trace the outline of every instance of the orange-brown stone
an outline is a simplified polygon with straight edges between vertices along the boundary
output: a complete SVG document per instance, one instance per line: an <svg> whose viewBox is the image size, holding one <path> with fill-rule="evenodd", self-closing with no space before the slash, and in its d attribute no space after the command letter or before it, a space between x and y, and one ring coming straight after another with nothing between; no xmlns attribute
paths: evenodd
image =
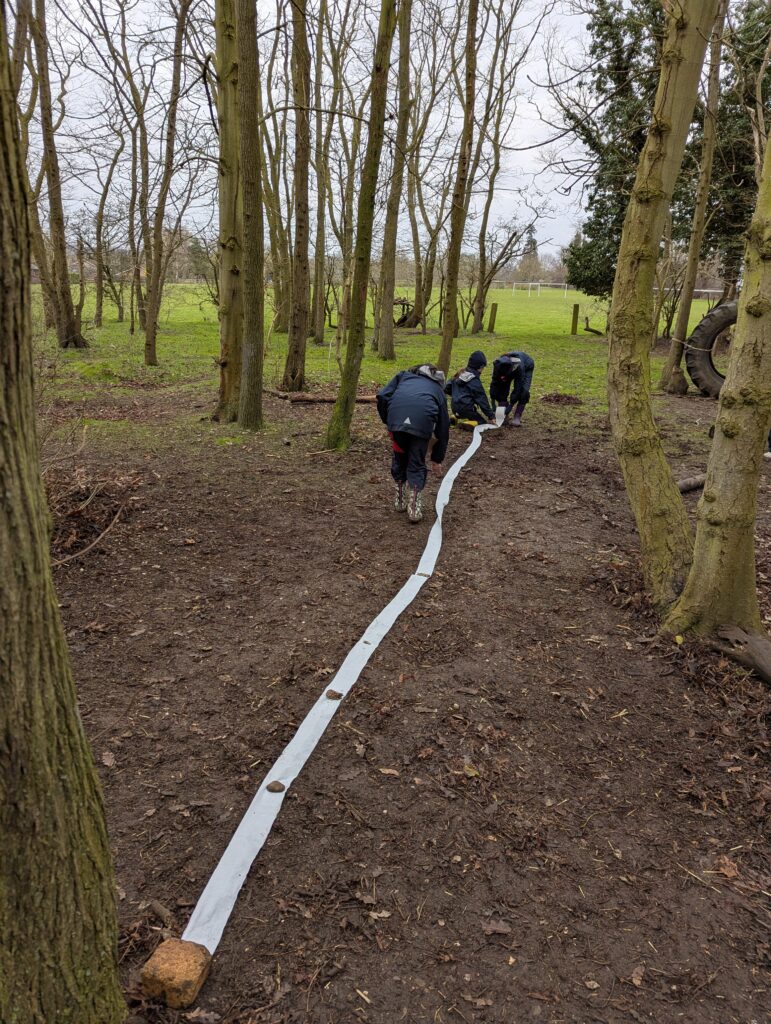
<svg viewBox="0 0 771 1024"><path fill-rule="evenodd" d="M148 998L160 1000L170 1007L177 1009L188 1007L195 1001L208 975L212 959L211 955L205 947L196 943L170 937L161 943L147 962L141 972L142 990Z"/></svg>

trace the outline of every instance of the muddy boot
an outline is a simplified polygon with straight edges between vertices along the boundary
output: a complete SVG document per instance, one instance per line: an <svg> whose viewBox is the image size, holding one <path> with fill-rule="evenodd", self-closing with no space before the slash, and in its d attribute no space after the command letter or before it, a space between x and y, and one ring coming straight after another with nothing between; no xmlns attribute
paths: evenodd
<svg viewBox="0 0 771 1024"><path fill-rule="evenodd" d="M415 487L408 487L408 503L407 510L410 523L417 523L421 521L423 516L422 509L422 492Z"/></svg>
<svg viewBox="0 0 771 1024"><path fill-rule="evenodd" d="M514 410L514 414L511 421L512 426L516 427L520 427L522 418L525 408L525 403L519 403Z"/></svg>
<svg viewBox="0 0 771 1024"><path fill-rule="evenodd" d="M394 507L397 512L403 512L407 510L408 504L408 498L409 490L405 481L396 484L395 493Z"/></svg>

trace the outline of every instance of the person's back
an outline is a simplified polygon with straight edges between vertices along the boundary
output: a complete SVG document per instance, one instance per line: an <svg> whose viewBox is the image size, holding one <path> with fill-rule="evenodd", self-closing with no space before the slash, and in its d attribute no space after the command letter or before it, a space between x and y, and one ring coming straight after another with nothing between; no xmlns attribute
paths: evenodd
<svg viewBox="0 0 771 1024"><path fill-rule="evenodd" d="M432 434L437 438L430 455L430 464L438 472L446 454L449 438L449 419L444 393L445 375L430 363L397 374L377 395L377 408L381 419L386 425L391 435L393 452L391 472L396 485L395 508L399 511L407 511L409 520L414 523L422 518L422 491L425 486L427 474L426 460Z"/></svg>
<svg viewBox="0 0 771 1024"><path fill-rule="evenodd" d="M426 375L407 370L393 378L399 381L388 400L386 424L389 430L405 432L418 437L431 437L439 417L440 406L445 405L444 390L440 382ZM380 406L380 397L387 389L383 389L378 397Z"/></svg>

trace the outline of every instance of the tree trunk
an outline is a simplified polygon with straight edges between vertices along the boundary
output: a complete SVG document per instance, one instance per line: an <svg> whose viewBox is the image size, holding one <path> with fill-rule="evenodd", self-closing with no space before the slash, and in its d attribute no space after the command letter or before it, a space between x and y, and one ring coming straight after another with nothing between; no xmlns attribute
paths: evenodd
<svg viewBox="0 0 771 1024"><path fill-rule="evenodd" d="M756 208L748 234L743 282L728 371L720 395L715 431L703 494L698 504L696 538L691 568L684 591L663 625L667 631L712 633L720 626L739 626L749 631L762 630L756 584L755 561L755 527L758 483L771 419L771 190L771 146L767 145Z"/></svg>
<svg viewBox="0 0 771 1024"><path fill-rule="evenodd" d="M413 309L405 324L407 328L415 328L420 324L423 318L423 276L422 253L417 213L417 200L415 179L417 158L414 152L408 170L407 195L408 199L407 207L410 221L413 249L414 276L415 280Z"/></svg>
<svg viewBox="0 0 771 1024"><path fill-rule="evenodd" d="M216 0L215 13L217 84L217 111L219 130L219 276L220 380L218 404L214 417L221 422L234 422L238 417L242 356L243 304L241 178L239 143L239 116L237 100L238 78L238 63L235 0Z"/></svg>
<svg viewBox="0 0 771 1024"><path fill-rule="evenodd" d="M0 4L0 333L0 494L0 561L4 568L0 600L0 673L3 695L0 705L0 935L0 1020L15 1024L118 1024L126 1017L116 970L117 930L112 865L99 784L77 708L76 693L50 568L48 518L42 483L35 423L30 313L31 295L28 211L10 75L4 4Z"/></svg>
<svg viewBox="0 0 771 1024"><path fill-rule="evenodd" d="M50 237L53 254L53 275L56 298L56 330L60 347L87 348L88 344L78 328L70 287L65 224L62 199L61 178L54 132L46 21L45 0L36 0L35 17L31 19L32 33L38 69L39 91L40 129L42 137L48 194L47 198L49 211Z"/></svg>
<svg viewBox="0 0 771 1024"><path fill-rule="evenodd" d="M390 55L396 20L396 0L381 0L380 14L373 69L368 141L362 167L359 197L353 279L351 294L348 339L344 371L337 400L328 429L326 440L328 448L346 448L350 442L350 429L365 342L365 321L377 184L383 141Z"/></svg>
<svg viewBox="0 0 771 1024"><path fill-rule="evenodd" d="M78 270L78 297L77 302L74 307L75 311L76 325L78 332L82 332L82 318L85 301L86 286L85 277L85 247L82 235L78 234L76 249L76 255Z"/></svg>
<svg viewBox="0 0 771 1024"><path fill-rule="evenodd" d="M666 391L672 391L674 370L681 367L691 311L705 226L716 139L716 123L720 92L720 72L723 31L727 10L727 0L721 0L721 5L711 39L710 67L704 122L701 162L684 281L678 311L677 320L666 363L659 382L659 387Z"/></svg>
<svg viewBox="0 0 771 1024"><path fill-rule="evenodd" d="M314 254L314 273L311 333L314 345L323 345L325 333L325 310L326 288L325 263L326 235L326 219L325 212L327 181L327 171L326 162L329 151L322 134L322 85L324 38L324 30L327 14L327 0L320 0L316 41L314 91L316 107L315 120L315 160L317 200L316 205L316 230Z"/></svg>
<svg viewBox="0 0 771 1024"><path fill-rule="evenodd" d="M719 0L683 0L675 13L668 14L659 85L655 99L652 123L640 160L623 228L610 312L608 384L610 421L613 439L640 537L644 577L655 603L660 607L672 601L684 582L691 559L692 536L685 508L665 457L651 408L649 357L655 269L662 231L680 166L693 113L706 44L714 24Z"/></svg>
<svg viewBox="0 0 771 1024"><path fill-rule="evenodd" d="M478 0L469 0L468 6L465 57L466 64L465 77L464 119L450 217L450 234L444 295L442 337L442 342L437 364L445 373L449 372L453 341L458 331L457 309L459 266L466 216L466 192L473 134L476 80L476 31L478 11Z"/></svg>
<svg viewBox="0 0 771 1024"><path fill-rule="evenodd" d="M157 351L157 333L162 299L164 264L164 225L167 200L173 178L176 143L176 128L178 108L181 90L181 77L188 13L192 0L181 0L176 11L175 32L172 71L165 127L166 132L164 157L160 182L152 224L152 244L146 301L144 361L147 366L158 366Z"/></svg>
<svg viewBox="0 0 771 1024"><path fill-rule="evenodd" d="M243 238L242 261L243 291L243 349L238 424L247 429L256 430L263 426L264 299L264 234L260 154L262 148L258 110L259 66L257 35L256 0L237 0L238 94L240 155L243 180Z"/></svg>
<svg viewBox="0 0 771 1024"><path fill-rule="evenodd" d="M118 146L111 161L101 194L95 217L95 243L94 250L95 272L95 298L94 327L101 328L103 323L104 284L105 278L104 251L103 237L105 210L111 186L115 171L125 146L125 137L120 133Z"/></svg>
<svg viewBox="0 0 771 1024"><path fill-rule="evenodd" d="M303 391L305 386L305 360L309 321L310 280L309 275L309 170L311 153L309 100L310 94L310 59L307 37L307 0L292 0L293 39L292 44L292 83L295 124L294 175L294 196L295 230L293 258L290 325L287 356L282 385L286 391Z"/></svg>
<svg viewBox="0 0 771 1024"><path fill-rule="evenodd" d="M395 267L399 213L402 200L402 191L410 113L410 45L412 0L401 0L398 22L399 41L398 100L398 114L392 178L387 204L380 272L379 304L380 308L379 324L374 325L377 332L377 353L382 360L392 360L396 358L394 339L393 306L395 294Z"/></svg>

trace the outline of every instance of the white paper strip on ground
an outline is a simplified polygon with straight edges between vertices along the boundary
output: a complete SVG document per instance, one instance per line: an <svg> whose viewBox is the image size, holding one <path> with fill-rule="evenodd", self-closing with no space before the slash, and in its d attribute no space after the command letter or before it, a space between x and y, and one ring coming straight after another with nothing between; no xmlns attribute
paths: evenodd
<svg viewBox="0 0 771 1024"><path fill-rule="evenodd" d="M265 777L208 882L193 912L182 939L205 946L212 955L216 950L241 888L281 809L286 793L314 750L341 703L341 699L331 699L325 695L328 691L347 696L379 644L433 573L440 552L442 540L442 516L457 476L481 444L481 433L488 429L497 429L502 423L504 409L499 407L496 413L496 424L477 427L467 448L446 473L436 496L436 517L416 571L372 622L348 654L337 672L306 716L293 737ZM271 782L280 782L285 788L277 793L266 789Z"/></svg>

